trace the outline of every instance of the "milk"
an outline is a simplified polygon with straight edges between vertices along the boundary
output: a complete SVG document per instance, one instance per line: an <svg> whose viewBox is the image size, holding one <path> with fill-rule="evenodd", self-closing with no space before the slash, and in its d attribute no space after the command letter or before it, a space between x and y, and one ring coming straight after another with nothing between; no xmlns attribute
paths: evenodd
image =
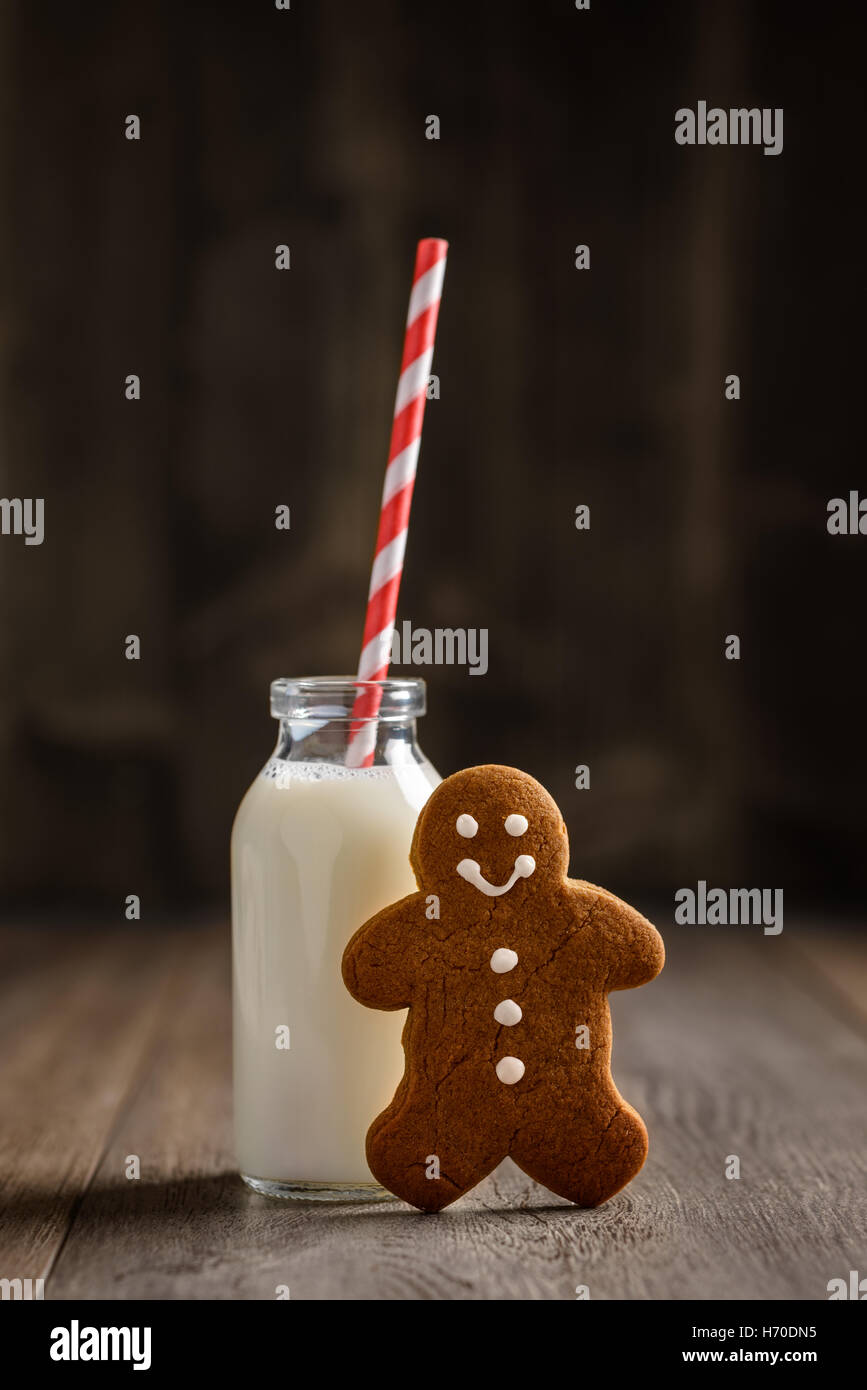
<svg viewBox="0 0 867 1390"><path fill-rule="evenodd" d="M400 1038L406 1013L364 1010L344 989L340 961L349 938L373 913L417 888L407 858L417 814L439 778L426 760L355 770L335 764L272 759L249 789L237 813L232 836L235 1116L237 1157L242 1174L265 1183L358 1185L373 1183L364 1155L365 1130L391 1099L404 1069Z"/></svg>

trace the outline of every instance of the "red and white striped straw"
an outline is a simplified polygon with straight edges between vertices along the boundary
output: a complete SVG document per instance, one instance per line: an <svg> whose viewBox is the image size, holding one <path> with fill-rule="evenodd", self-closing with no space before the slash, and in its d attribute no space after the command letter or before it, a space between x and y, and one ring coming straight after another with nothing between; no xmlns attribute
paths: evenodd
<svg viewBox="0 0 867 1390"><path fill-rule="evenodd" d="M382 681L387 675L407 538L409 519L448 248L447 241L429 237L418 244L407 318L400 375L397 388L390 446L383 488L378 533L372 567L365 624L357 675L359 681ZM347 766L369 766L373 762L376 733L375 717L381 702L381 691L375 687L359 692L353 706L353 720L346 757Z"/></svg>

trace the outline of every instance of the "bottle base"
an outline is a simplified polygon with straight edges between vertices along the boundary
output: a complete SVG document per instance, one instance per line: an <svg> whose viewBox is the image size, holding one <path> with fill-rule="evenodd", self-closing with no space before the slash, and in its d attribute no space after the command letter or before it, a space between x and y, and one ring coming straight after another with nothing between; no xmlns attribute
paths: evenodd
<svg viewBox="0 0 867 1390"><path fill-rule="evenodd" d="M262 1195L281 1199L329 1202L371 1202L396 1200L391 1193L375 1182L363 1183L325 1183L305 1181L286 1181L258 1178L242 1172L239 1176L251 1189Z"/></svg>

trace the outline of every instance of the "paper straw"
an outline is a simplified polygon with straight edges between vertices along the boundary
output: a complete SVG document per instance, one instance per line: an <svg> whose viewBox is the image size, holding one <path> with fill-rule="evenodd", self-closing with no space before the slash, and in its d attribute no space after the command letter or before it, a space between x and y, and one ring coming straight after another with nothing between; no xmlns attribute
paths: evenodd
<svg viewBox="0 0 867 1390"><path fill-rule="evenodd" d="M407 318L400 374L396 394L390 446L382 494L378 533L372 567L365 624L357 675L358 681L381 681L387 676L407 537L410 511L447 254L448 242L429 237L418 244ZM346 756L346 765L359 767L372 765L376 738L376 717L381 701L381 689L375 686L358 691L353 708L353 721Z"/></svg>

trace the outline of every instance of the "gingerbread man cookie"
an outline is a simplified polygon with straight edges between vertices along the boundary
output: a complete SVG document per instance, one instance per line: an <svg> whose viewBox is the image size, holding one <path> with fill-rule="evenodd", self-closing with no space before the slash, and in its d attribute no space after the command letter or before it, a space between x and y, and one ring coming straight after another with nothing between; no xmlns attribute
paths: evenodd
<svg viewBox="0 0 867 1390"><path fill-rule="evenodd" d="M507 1155L544 1187L581 1206L597 1206L619 1191L641 1168L648 1149L644 1122L619 1094L610 1073L611 1031L607 992L641 985L656 977L664 963L664 947L654 927L634 909L599 887L566 877L569 855L566 827L555 802L534 779L513 768L491 765L462 770L437 786L418 817L410 858L420 890L376 914L352 937L343 957L343 976L350 993L368 1008L410 1010L402 1037L407 1067L393 1100L367 1131L367 1159L374 1176L391 1191L422 1210L438 1211L474 1186Z"/></svg>

